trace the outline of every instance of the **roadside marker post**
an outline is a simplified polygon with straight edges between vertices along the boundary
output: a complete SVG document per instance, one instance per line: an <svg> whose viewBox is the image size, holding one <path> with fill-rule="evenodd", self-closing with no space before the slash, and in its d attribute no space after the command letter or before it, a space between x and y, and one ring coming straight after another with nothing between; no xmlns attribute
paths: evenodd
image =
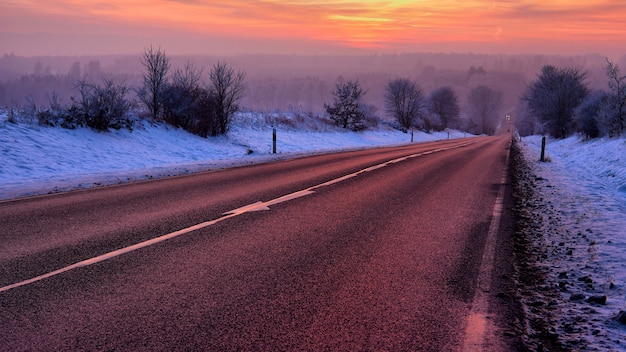
<svg viewBox="0 0 626 352"><path fill-rule="evenodd" d="M277 139L276 132L276 128L273 128L273 140L272 153L275 154L276 154L276 145Z"/></svg>

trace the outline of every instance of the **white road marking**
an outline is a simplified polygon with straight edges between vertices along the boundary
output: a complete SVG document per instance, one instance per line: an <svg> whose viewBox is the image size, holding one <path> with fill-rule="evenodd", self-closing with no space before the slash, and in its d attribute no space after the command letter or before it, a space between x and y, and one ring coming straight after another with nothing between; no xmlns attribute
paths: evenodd
<svg viewBox="0 0 626 352"><path fill-rule="evenodd" d="M503 211L503 202L507 173L506 166L501 177L500 185L492 213L492 217L488 231L478 276L476 289L470 312L467 318L465 333L465 337L462 351L496 351L498 346L494 346L494 340L489 338L493 336L493 330L491 327L491 319L493 318L489 313L489 307L488 294L491 288L490 282L493 270L497 237ZM509 155L509 151L507 151L505 165L508 165Z"/></svg>
<svg viewBox="0 0 626 352"><path fill-rule="evenodd" d="M262 202L260 201L223 213L223 215L239 215L243 214L247 212L258 211L270 210L269 206L275 205L308 195L315 192L311 188L307 189L288 194L274 199L267 202Z"/></svg>
<svg viewBox="0 0 626 352"><path fill-rule="evenodd" d="M295 199L308 195L312 194L315 192L311 188L299 191L283 196L267 202L265 203L268 207Z"/></svg>
<svg viewBox="0 0 626 352"><path fill-rule="evenodd" d="M256 211L270 210L266 203L262 202L263 201L258 201L258 202L247 205L227 212L224 212L223 215L239 215L243 214L247 212Z"/></svg>
<svg viewBox="0 0 626 352"><path fill-rule="evenodd" d="M110 252L85 260L76 263L65 267L36 277L3 287L0 287L0 292L7 291L11 289L30 284L54 276L58 275L77 268L83 267L101 262L118 256L127 253L176 237L199 229L213 225L223 220L236 216L237 215L228 215L214 220L205 222L177 231L139 243Z"/></svg>
<svg viewBox="0 0 626 352"><path fill-rule="evenodd" d="M51 272L0 288L0 292L27 285L79 268L102 262L118 256L127 253L159 243L215 224L224 220L244 214L249 212L270 210L269 207L314 193L315 189L332 185L357 176L362 173L373 171L384 167L391 164L417 157L443 151L464 147L476 143L473 141L453 146L415 154L395 159L376 165L361 170L323 183L309 188L291 193L271 200L266 202L259 201L224 213L222 217L186 228L142 242L110 252L85 260L76 263Z"/></svg>

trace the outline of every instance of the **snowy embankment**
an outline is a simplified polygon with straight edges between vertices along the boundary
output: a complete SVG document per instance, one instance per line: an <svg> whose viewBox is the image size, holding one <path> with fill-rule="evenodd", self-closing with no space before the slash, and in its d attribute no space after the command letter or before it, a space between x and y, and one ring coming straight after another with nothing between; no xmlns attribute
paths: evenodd
<svg viewBox="0 0 626 352"><path fill-rule="evenodd" d="M316 153L411 143L411 135L382 125L377 128L361 132L349 132L327 124L320 119L282 114L267 114L241 113L236 115L230 132L225 136L205 138L192 135L182 130L159 124L152 125L146 122L138 122L133 131L124 130L105 132L99 132L86 128L72 130L39 126L35 123L8 123L6 113L0 113L0 200L144 180L289 158ZM448 132L428 133L415 132L414 142L448 139ZM277 154L272 153L272 125L277 127ZM462 132L450 132L450 138L465 137Z"/></svg>
<svg viewBox="0 0 626 352"><path fill-rule="evenodd" d="M626 350L626 316L621 323L617 318L626 306L626 138L583 141L576 137L560 140L548 140L546 151L548 162L539 162L541 146L541 136L524 137L520 143L526 159L536 177L535 182L541 202L542 237L537 239L536 247L541 249L543 258L537 263L547 272L546 285L559 291L557 296L546 298L546 302L538 302L537 306L545 304L545 313L553 316L554 331L566 348L574 350Z"/></svg>

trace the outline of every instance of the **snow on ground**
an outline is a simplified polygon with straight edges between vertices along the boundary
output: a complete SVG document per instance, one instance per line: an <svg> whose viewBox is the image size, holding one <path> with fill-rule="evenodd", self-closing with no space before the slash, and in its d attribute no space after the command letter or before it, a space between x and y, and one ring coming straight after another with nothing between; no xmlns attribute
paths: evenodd
<svg viewBox="0 0 626 352"><path fill-rule="evenodd" d="M241 113L236 116L231 130L225 137L203 138L160 124L139 123L132 132L127 130L98 132L85 128L71 130L38 126L32 123L9 123L6 114L0 114L0 200L163 177L296 157L315 153L405 144L410 143L411 136L383 125L375 129L361 132L348 132L327 124L321 120L286 114L267 114ZM525 137L521 143L525 155L538 178L537 184L544 200L551 206L544 215L546 227L544 242L546 255L542 264L550 273L548 280L555 287L562 286L558 330L570 347L586 345L598 350L626 350L626 327L612 319L621 311L626 309L626 181L626 139L609 139L584 142L574 137L548 143L547 155L551 162L538 163L542 137ZM461 132L442 132L430 134L415 132L414 142L465 137ZM277 154L272 154L272 124L277 129ZM592 296L607 296L606 305L586 302ZM584 299L573 300L578 295Z"/></svg>
<svg viewBox="0 0 626 352"><path fill-rule="evenodd" d="M540 263L548 272L547 282L560 290L556 331L567 347L573 349L609 351L626 350L626 325L614 320L620 311L626 310L626 138L583 141L576 136L561 140L548 140L546 151L548 162L539 162L541 146L541 136L524 137L520 144L527 160L537 178L536 183L540 194L546 204L546 211L543 215L543 245L545 257ZM600 299L606 295L606 304L589 302L590 296Z"/></svg>
<svg viewBox="0 0 626 352"><path fill-rule="evenodd" d="M226 136L202 138L162 124L139 123L132 132L127 130L99 132L86 128L72 130L39 126L35 123L8 123L6 113L0 113L0 200L156 178L295 157L307 154L410 143L411 136L383 125L377 128L361 132L349 132L327 124L322 119L275 113L271 114L241 113L235 116L231 130ZM415 132L414 142L447 139L449 133L443 132L428 134ZM277 154L272 153L272 124L277 128ZM450 132L450 138L457 138L465 136L460 132Z"/></svg>

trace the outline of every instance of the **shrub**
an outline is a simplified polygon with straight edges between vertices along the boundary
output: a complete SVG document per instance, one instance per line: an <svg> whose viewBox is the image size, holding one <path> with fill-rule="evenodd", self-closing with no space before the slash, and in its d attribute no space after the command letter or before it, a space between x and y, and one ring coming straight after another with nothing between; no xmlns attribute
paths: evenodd
<svg viewBox="0 0 626 352"><path fill-rule="evenodd" d="M85 125L100 131L105 131L110 128L117 129L126 128L132 131L133 121L129 115L130 110L133 104L126 96L129 90L126 86L120 85L115 85L112 80L103 79L103 86L87 84L85 80L80 81L77 86L80 96L78 99L72 97L72 103L64 120L63 126L69 128L74 128L78 126Z"/></svg>

